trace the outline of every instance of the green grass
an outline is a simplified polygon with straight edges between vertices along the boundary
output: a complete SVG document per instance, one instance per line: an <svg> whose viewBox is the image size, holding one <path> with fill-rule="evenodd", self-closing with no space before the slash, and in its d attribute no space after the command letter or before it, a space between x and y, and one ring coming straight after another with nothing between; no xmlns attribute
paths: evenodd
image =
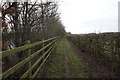
<svg viewBox="0 0 120 80"><path fill-rule="evenodd" d="M44 77L49 78L65 78L65 73L66 75L65 70L66 66L65 68L65 60L66 62L65 54L67 57L67 68L69 73L68 74L70 78L86 78L88 74L86 71L86 68L84 63L75 53L72 49L70 44L69 43L66 39L65 37L63 38L62 38L59 42L56 47L55 53L52 53L50 56L50 60L49 58L50 62L49 60L47 64L46 62L46 66L48 66L47 69L46 71L45 69ZM43 71L43 69L42 69L40 73L44 72Z"/></svg>
<svg viewBox="0 0 120 80"><path fill-rule="evenodd" d="M65 41L64 41L66 45L66 51L65 55L66 53L70 64L69 63L70 75L72 78L86 78L88 74L86 72L86 68L84 62L83 63L82 59L79 58L75 53L71 47L71 46L67 40L65 38Z"/></svg>
<svg viewBox="0 0 120 80"><path fill-rule="evenodd" d="M63 45L63 40L61 40L57 45L56 51L52 57L51 58L52 63L51 61L50 65L50 68L48 70L46 74L48 78L60 78L64 77L64 57L63 48L64 50Z"/></svg>

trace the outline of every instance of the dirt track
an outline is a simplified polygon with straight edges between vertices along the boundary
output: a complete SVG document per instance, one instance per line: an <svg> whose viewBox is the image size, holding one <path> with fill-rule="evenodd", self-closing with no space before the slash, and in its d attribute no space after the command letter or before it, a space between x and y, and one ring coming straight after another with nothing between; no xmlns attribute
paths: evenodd
<svg viewBox="0 0 120 80"><path fill-rule="evenodd" d="M115 76L112 74L113 73L109 71L109 69L101 65L96 61L94 60L96 59L94 59L90 56L87 54L83 52L75 45L70 41L68 42L72 45L71 46L77 55L81 58L82 58L82 60L86 63L88 68L87 71L89 73L88 77L89 75L89 78L112 78Z"/></svg>

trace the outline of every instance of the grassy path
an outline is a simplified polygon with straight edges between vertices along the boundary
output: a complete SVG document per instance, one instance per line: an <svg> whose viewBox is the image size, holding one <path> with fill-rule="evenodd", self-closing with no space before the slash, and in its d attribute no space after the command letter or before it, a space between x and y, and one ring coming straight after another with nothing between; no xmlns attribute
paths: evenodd
<svg viewBox="0 0 120 80"><path fill-rule="evenodd" d="M43 66L44 68L40 71L39 75L41 75L42 78L86 78L88 77L88 73L86 71L86 67L84 63L75 53L71 47L69 43L66 39L65 36L64 39L63 37L57 45L56 50L53 54L52 52L52 54L47 62L45 66ZM39 77L40 79L40 76L38 76Z"/></svg>
<svg viewBox="0 0 120 80"><path fill-rule="evenodd" d="M65 55L64 56L65 60L64 63L65 61L64 65L65 73L65 78L69 78L70 77L69 74L70 70L69 72L69 62L70 64L68 57L66 53L67 52L66 47L65 41L64 43L64 51Z"/></svg>

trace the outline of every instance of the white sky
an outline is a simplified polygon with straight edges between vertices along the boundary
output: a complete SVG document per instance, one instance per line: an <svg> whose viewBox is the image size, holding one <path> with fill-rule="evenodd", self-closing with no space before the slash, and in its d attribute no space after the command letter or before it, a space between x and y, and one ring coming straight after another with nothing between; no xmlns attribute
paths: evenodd
<svg viewBox="0 0 120 80"><path fill-rule="evenodd" d="M120 0L60 0L60 4L59 8L60 10L62 23L63 23L67 32L70 32L74 34L85 33L102 32L111 32L118 31L118 1L120 1Z"/></svg>

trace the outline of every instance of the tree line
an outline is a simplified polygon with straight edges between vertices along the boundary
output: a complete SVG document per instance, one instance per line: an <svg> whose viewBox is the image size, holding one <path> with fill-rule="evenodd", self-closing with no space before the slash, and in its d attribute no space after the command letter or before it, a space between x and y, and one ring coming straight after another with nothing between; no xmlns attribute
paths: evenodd
<svg viewBox="0 0 120 80"><path fill-rule="evenodd" d="M64 27L60 20L60 16L58 10L58 4L54 1L43 1L39 2L37 1L33 2L27 1L29 2L6 2L2 4L2 35L3 45L4 45L7 41L7 44L9 41L9 44L11 40L13 41L16 47L23 45L26 40L30 40L32 43L38 41L42 40L44 37L44 39L56 36L63 36L65 33ZM4 26L8 26L6 27L4 29ZM5 47L3 46L4 47L2 48L7 48ZM12 13L10 12L11 10L12 12Z"/></svg>

